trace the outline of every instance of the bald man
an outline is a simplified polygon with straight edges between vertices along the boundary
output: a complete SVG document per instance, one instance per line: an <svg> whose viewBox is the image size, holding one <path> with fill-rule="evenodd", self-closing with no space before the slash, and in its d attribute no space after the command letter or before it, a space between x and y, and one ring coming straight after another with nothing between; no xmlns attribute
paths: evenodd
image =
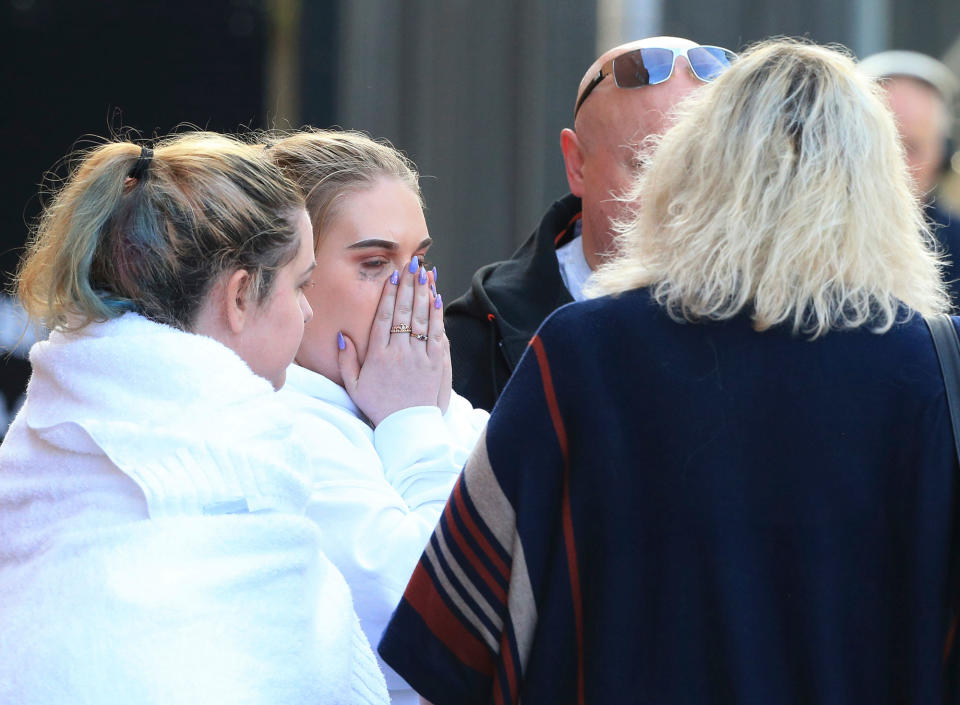
<svg viewBox="0 0 960 705"><path fill-rule="evenodd" d="M698 49L690 55L681 52L699 47L693 41L672 37L653 37L614 47L597 58L584 75L577 93L573 129L563 129L560 142L570 194L553 204L542 219L538 228L509 260L484 266L474 274L470 291L449 305L444 319L451 346L455 390L477 407L491 409L534 333L548 315L563 304L582 299L585 280L611 249L613 219L621 212L615 197L629 185L636 150L649 137L666 129L672 108L679 100L724 69L732 55L724 50ZM668 50L643 53L639 49Z"/></svg>

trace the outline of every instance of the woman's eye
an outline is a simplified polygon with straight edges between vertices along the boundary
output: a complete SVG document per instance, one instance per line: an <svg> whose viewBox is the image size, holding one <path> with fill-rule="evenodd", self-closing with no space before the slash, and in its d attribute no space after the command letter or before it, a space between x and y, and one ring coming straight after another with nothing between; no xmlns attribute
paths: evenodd
<svg viewBox="0 0 960 705"><path fill-rule="evenodd" d="M418 258L420 266L427 270L431 269L433 265L426 259L426 255L419 255Z"/></svg>
<svg viewBox="0 0 960 705"><path fill-rule="evenodd" d="M366 260L361 263L361 267L365 270L371 271L372 270L380 269L387 264L388 261L384 258L374 258L376 259Z"/></svg>

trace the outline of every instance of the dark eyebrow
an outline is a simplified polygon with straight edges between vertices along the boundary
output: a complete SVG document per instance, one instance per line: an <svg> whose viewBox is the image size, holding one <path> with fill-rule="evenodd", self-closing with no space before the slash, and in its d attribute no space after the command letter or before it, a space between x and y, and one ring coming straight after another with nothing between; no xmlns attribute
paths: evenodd
<svg viewBox="0 0 960 705"><path fill-rule="evenodd" d="M395 250L399 247L396 242L382 239L373 238L359 241L344 248L349 250L375 248L391 250ZM417 249L423 249L432 245L432 239L427 236L419 245Z"/></svg>
<svg viewBox="0 0 960 705"><path fill-rule="evenodd" d="M346 249L360 249L375 248L393 250L397 249L398 247L397 243L388 240L380 239L365 239L347 246Z"/></svg>

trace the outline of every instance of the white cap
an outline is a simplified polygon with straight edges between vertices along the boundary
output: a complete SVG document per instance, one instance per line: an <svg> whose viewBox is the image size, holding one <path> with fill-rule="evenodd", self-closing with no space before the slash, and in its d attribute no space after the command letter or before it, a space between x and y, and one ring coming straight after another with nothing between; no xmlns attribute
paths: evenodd
<svg viewBox="0 0 960 705"><path fill-rule="evenodd" d="M960 80L947 66L932 57L918 52L902 50L893 50L874 54L862 60L857 66L863 73L875 79L903 76L917 79L929 84L939 92L948 106L952 105L960 88Z"/></svg>

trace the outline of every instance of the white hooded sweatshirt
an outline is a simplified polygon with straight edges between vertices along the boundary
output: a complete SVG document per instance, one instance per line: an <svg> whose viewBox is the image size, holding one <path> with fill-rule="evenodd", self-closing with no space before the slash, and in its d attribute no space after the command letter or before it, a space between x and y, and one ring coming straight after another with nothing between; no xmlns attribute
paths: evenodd
<svg viewBox="0 0 960 705"><path fill-rule="evenodd" d="M348 581L361 624L371 644L377 644L437 523L456 480L490 415L454 393L445 415L436 406L409 407L387 416L374 430L342 386L321 375L294 364L287 369L287 382L279 397L315 427L310 433L313 492L306 513L320 528L321 548ZM419 697L406 682L380 660L393 705L416 705Z"/></svg>

